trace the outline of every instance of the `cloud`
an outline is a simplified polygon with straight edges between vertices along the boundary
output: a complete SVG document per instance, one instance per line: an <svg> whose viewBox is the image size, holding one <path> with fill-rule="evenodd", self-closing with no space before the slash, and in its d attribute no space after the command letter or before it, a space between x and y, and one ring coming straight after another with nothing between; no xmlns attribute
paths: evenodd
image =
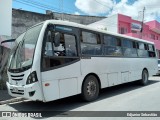
<svg viewBox="0 0 160 120"><path fill-rule="evenodd" d="M88 15L93 15L106 14L106 16L108 16L113 15L118 13L130 16L135 19L142 20L142 13L144 6L145 8L145 12L144 17L145 21L149 21L155 19L159 16L160 16L160 1L158 0L148 0L150 1L142 0L136 0L131 3L130 0L122 0L119 2L114 1L116 0L76 0L75 4L78 9L85 13L90 14Z"/></svg>
<svg viewBox="0 0 160 120"><path fill-rule="evenodd" d="M74 14L76 15L80 15L80 13L76 11Z"/></svg>
<svg viewBox="0 0 160 120"><path fill-rule="evenodd" d="M112 0L76 0L75 5L78 9L85 13L89 14L90 15L95 15L103 13L105 13L111 9L113 5L113 4Z"/></svg>
<svg viewBox="0 0 160 120"><path fill-rule="evenodd" d="M151 20L156 19L157 16L160 16L160 7L157 6L160 4L160 1L158 0L151 0L146 2L146 0L138 0L133 3L134 4L129 4L129 1L127 0L122 0L122 1L114 5L113 9L111 10L113 11L110 11L109 15L113 15L117 13L119 13L133 17L135 19L142 20L142 13L144 6L145 8L145 12L144 17L145 21L147 21Z"/></svg>

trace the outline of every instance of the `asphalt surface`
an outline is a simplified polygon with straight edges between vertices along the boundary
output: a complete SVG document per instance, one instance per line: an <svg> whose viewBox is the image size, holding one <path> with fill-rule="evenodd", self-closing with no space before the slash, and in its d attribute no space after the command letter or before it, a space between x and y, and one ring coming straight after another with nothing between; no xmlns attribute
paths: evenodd
<svg viewBox="0 0 160 120"><path fill-rule="evenodd" d="M14 98L9 95L7 90L0 90L0 101L3 101L8 100L12 98Z"/></svg>
<svg viewBox="0 0 160 120"><path fill-rule="evenodd" d="M83 112L83 115L96 116L96 114L101 114L103 113L93 112L89 112L92 111L150 111L160 111L160 78L159 76L155 76L150 78L150 83L146 86L140 86L135 82L133 82L125 84L107 88L102 90L98 100L97 100L93 102L86 102L82 101L79 95L66 98L46 103L26 100L26 101L12 103L4 105L0 105L0 111L26 111L31 112L29 111L43 112L42 116L43 115L48 117L45 118L40 118L39 119L47 119L50 120L55 119L59 120L60 119L79 119L81 120L86 119L86 120L90 119L94 120L101 119L106 119L106 117L80 117ZM123 116L125 117L107 117L107 119L116 120L148 120L156 120L160 119L160 118L154 117L127 117ZM12 118L8 117L2 117L4 118L0 118L0 120L8 120L12 119L19 120L28 119L26 120L35 119L39 118L36 118L30 117L32 118L24 117L16 117ZM59 116L64 116L62 117L57 117ZM74 111L79 111L77 112ZM71 115L72 117L69 116Z"/></svg>

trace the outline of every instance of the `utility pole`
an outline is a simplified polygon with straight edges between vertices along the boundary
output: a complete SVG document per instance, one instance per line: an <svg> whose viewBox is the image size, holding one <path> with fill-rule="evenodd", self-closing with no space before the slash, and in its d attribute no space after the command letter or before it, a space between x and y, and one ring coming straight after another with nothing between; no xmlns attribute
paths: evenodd
<svg viewBox="0 0 160 120"><path fill-rule="evenodd" d="M141 32L140 30L141 34L141 40L143 37L143 30L144 18L145 6L143 9L142 21L141 24Z"/></svg>

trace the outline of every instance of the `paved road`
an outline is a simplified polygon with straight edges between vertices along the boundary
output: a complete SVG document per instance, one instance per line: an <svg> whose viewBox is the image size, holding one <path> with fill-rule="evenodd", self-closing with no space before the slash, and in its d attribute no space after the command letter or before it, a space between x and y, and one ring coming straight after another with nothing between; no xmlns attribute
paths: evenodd
<svg viewBox="0 0 160 120"><path fill-rule="evenodd" d="M82 101L80 97L81 96L75 96L55 101L46 103L30 101L26 101L4 105L0 105L0 111L4 110L5 111L53 111L51 112L46 112L47 118L44 119L48 119L68 119L72 119L68 116L67 118L68 114L61 111L160 111L160 79L159 75L154 77L150 78L150 83L146 86L140 86L138 85L134 82L116 86L104 89L101 92L99 99L93 102L87 103ZM155 118L148 117L148 118L144 117L142 118L136 118L136 120L138 119L149 120L156 120L159 119L155 117ZM135 120L135 118L125 118L127 117L119 118L111 118L111 117L108 119L120 120L118 119L126 120L130 119ZM88 114L91 116L96 114L96 112L87 112L84 114ZM6 120L11 119L13 120L13 118L0 118L0 120ZM91 119L91 117L88 118L84 117L80 117L79 119ZM55 117L58 115L62 115L65 117ZM98 120L94 116L93 120ZM101 117L101 119L105 119L107 118ZM30 119L32 118L23 118L24 119ZM76 119L78 118L74 117L71 118ZM58 112L52 112L54 111L60 111ZM18 118L21 120L22 120L22 118ZM75 114L79 114L81 113L77 113ZM36 119L37 118L33 118L32 119ZM15 119L17 120L16 116Z"/></svg>
<svg viewBox="0 0 160 120"><path fill-rule="evenodd" d="M0 90L0 101L3 101L8 100L12 98L14 98L9 95L7 90Z"/></svg>

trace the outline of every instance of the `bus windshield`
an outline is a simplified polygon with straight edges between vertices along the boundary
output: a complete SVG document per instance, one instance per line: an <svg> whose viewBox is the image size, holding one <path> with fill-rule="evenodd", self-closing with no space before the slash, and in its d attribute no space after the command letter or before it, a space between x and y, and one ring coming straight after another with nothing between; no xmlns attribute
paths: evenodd
<svg viewBox="0 0 160 120"><path fill-rule="evenodd" d="M38 38L40 31L42 27L42 24L35 26L26 31L24 35L23 33L20 37L17 38L16 42L18 42L18 44L15 49L13 49L11 56L9 68L11 70L18 69L22 69L27 67L31 67L33 59L34 52Z"/></svg>

